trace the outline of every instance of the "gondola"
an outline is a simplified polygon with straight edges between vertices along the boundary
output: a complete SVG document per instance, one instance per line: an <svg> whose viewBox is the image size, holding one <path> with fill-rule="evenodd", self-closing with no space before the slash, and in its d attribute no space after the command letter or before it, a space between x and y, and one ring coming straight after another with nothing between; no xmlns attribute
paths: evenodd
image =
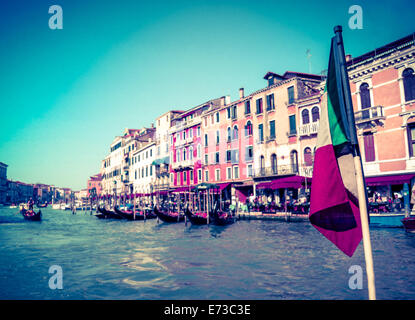
<svg viewBox="0 0 415 320"><path fill-rule="evenodd" d="M184 216L177 213L170 213L164 212L160 210L155 206L154 209L154 213L161 221L169 223L182 222L184 221Z"/></svg>
<svg viewBox="0 0 415 320"><path fill-rule="evenodd" d="M137 210L134 218L134 214L133 210L123 210L119 209L116 205L114 208L115 213L121 216L125 219L132 220L144 220L144 215L142 212L138 211Z"/></svg>
<svg viewBox="0 0 415 320"><path fill-rule="evenodd" d="M404 226L406 232L411 233L415 233L415 217L411 216L413 217L407 217L401 220Z"/></svg>
<svg viewBox="0 0 415 320"><path fill-rule="evenodd" d="M228 225L234 223L235 219L235 217L230 214L216 210L212 210L214 211L209 215L209 219L211 224L221 226Z"/></svg>
<svg viewBox="0 0 415 320"><path fill-rule="evenodd" d="M185 214L188 219L189 219L192 224L197 225L203 225L207 224L207 218L206 214L194 214L187 208L186 207Z"/></svg>
<svg viewBox="0 0 415 320"><path fill-rule="evenodd" d="M106 215L108 219L122 219L124 218L120 215L114 212L115 211L108 210L103 207L98 207L98 212L100 212L102 214Z"/></svg>
<svg viewBox="0 0 415 320"><path fill-rule="evenodd" d="M23 215L24 219L31 221L41 221L42 214L40 209L37 213L33 211L35 210L27 210L24 208L23 207L20 211L21 214Z"/></svg>

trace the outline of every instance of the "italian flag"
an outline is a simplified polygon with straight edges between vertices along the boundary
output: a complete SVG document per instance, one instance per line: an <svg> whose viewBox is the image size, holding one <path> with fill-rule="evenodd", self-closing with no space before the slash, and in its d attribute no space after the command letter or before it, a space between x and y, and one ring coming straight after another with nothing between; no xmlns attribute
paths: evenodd
<svg viewBox="0 0 415 320"><path fill-rule="evenodd" d="M347 119L339 70L340 66L336 63L334 41L332 40L326 86L321 102L321 115L315 153L311 194L309 219L313 226L347 255L351 257L362 239L362 234L356 182L356 173L350 140L349 128Z"/></svg>

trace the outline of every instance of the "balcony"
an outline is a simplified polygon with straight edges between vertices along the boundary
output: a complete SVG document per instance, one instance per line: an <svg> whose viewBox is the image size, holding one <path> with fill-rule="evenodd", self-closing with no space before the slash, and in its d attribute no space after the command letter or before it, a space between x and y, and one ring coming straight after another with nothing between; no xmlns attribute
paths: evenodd
<svg viewBox="0 0 415 320"><path fill-rule="evenodd" d="M383 106L374 106L372 107L360 110L356 112L355 113L355 121L356 125L365 124L372 124L376 125L380 120L384 120L385 118L384 114L383 113Z"/></svg>
<svg viewBox="0 0 415 320"><path fill-rule="evenodd" d="M313 134L317 134L318 133L319 125L319 121L315 121L317 122L314 122L302 125L298 127L298 133L300 137L303 136L309 136Z"/></svg>
<svg viewBox="0 0 415 320"><path fill-rule="evenodd" d="M194 160L192 159L188 159L186 160L172 163L171 166L173 170L178 170L188 168L193 168L194 164Z"/></svg>
<svg viewBox="0 0 415 320"><path fill-rule="evenodd" d="M262 168L254 169L252 173L252 177L254 178L258 178L276 176L282 176L296 174L298 173L298 166L296 165L279 165L281 166Z"/></svg>

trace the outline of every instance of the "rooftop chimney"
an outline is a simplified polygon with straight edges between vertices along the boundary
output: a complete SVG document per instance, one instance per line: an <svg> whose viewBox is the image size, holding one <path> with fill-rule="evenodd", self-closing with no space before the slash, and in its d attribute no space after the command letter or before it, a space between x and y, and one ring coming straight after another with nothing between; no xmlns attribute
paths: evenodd
<svg viewBox="0 0 415 320"><path fill-rule="evenodd" d="M226 105L225 100L225 96L224 96L222 97L221 98L221 106L222 106Z"/></svg>
<svg viewBox="0 0 415 320"><path fill-rule="evenodd" d="M352 57L349 53L347 56L346 54L345 60L346 58L346 62L347 62L351 61Z"/></svg>
<svg viewBox="0 0 415 320"><path fill-rule="evenodd" d="M244 98L244 88L240 88L239 91L239 95L240 99Z"/></svg>

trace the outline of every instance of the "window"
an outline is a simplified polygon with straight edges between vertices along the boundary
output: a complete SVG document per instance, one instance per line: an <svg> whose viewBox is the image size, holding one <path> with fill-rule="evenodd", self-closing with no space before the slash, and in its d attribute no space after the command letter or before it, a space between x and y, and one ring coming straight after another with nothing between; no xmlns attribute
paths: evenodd
<svg viewBox="0 0 415 320"><path fill-rule="evenodd" d="M313 165L312 154L311 148L308 147L304 149L304 162L305 166L311 166Z"/></svg>
<svg viewBox="0 0 415 320"><path fill-rule="evenodd" d="M272 172L273 174L277 174L277 158L276 154L272 154L271 157L271 164Z"/></svg>
<svg viewBox="0 0 415 320"><path fill-rule="evenodd" d="M232 111L232 118L233 120L237 119L237 106L235 106L237 105L233 106Z"/></svg>
<svg viewBox="0 0 415 320"><path fill-rule="evenodd" d="M292 150L290 154L290 160L293 173L299 172L298 171L298 154L296 150Z"/></svg>
<svg viewBox="0 0 415 320"><path fill-rule="evenodd" d="M232 155L231 150L227 150L226 153L226 162L230 162L231 160Z"/></svg>
<svg viewBox="0 0 415 320"><path fill-rule="evenodd" d="M274 100L274 94L269 94L271 95L267 95L267 111L273 110L275 109Z"/></svg>
<svg viewBox="0 0 415 320"><path fill-rule="evenodd" d="M265 171L265 159L263 155L261 155L260 158L260 174L263 175L264 175Z"/></svg>
<svg viewBox="0 0 415 320"><path fill-rule="evenodd" d="M190 181L194 182L193 181L193 170L192 170L189 172L190 176Z"/></svg>
<svg viewBox="0 0 415 320"><path fill-rule="evenodd" d="M197 136L200 137L201 133L201 128L199 127L201 126L197 127Z"/></svg>
<svg viewBox="0 0 415 320"><path fill-rule="evenodd" d="M287 88L288 96L288 103L289 105L294 103L294 86L289 87Z"/></svg>
<svg viewBox="0 0 415 320"><path fill-rule="evenodd" d="M246 100L248 101L245 101L245 114L249 114L251 113L250 106L250 100Z"/></svg>
<svg viewBox="0 0 415 320"><path fill-rule="evenodd" d="M189 160L193 160L193 148L191 145L189 148Z"/></svg>
<svg viewBox="0 0 415 320"><path fill-rule="evenodd" d="M363 136L364 145L365 153L365 160L366 162L370 162L375 161L375 153L374 138L373 133L365 133Z"/></svg>
<svg viewBox="0 0 415 320"><path fill-rule="evenodd" d="M202 169L198 169L198 181L201 182L202 180Z"/></svg>
<svg viewBox="0 0 415 320"><path fill-rule="evenodd" d="M275 139L275 120L273 120L269 122L270 128L270 139Z"/></svg>
<svg viewBox="0 0 415 320"><path fill-rule="evenodd" d="M215 163L218 164L219 164L220 160L220 154L221 153L217 152L215 154Z"/></svg>
<svg viewBox="0 0 415 320"><path fill-rule="evenodd" d="M230 119L231 117L231 107L228 107L227 110L227 119Z"/></svg>
<svg viewBox="0 0 415 320"><path fill-rule="evenodd" d="M231 162L234 163L239 163L239 150L232 150L231 153Z"/></svg>
<svg viewBox="0 0 415 320"><path fill-rule="evenodd" d="M220 169L216 169L215 172L215 177L216 181L220 181Z"/></svg>
<svg viewBox="0 0 415 320"><path fill-rule="evenodd" d="M208 154L205 154L205 165L208 165Z"/></svg>
<svg viewBox="0 0 415 320"><path fill-rule="evenodd" d="M181 176L179 171L177 174L177 185L180 185L181 183Z"/></svg>
<svg viewBox="0 0 415 320"><path fill-rule="evenodd" d="M197 149L197 158L200 159L201 157L201 144L198 144Z"/></svg>
<svg viewBox="0 0 415 320"><path fill-rule="evenodd" d="M234 169L234 179L239 179L239 167L235 166Z"/></svg>
<svg viewBox="0 0 415 320"><path fill-rule="evenodd" d="M248 121L245 126L245 136L249 136L252 135L252 125L251 121Z"/></svg>
<svg viewBox="0 0 415 320"><path fill-rule="evenodd" d="M302 119L303 125L308 124L310 121L309 117L309 113L308 109L304 109L301 114L302 114Z"/></svg>
<svg viewBox="0 0 415 320"><path fill-rule="evenodd" d="M247 166L247 177L252 177L253 175L253 167L251 164Z"/></svg>
<svg viewBox="0 0 415 320"><path fill-rule="evenodd" d="M313 107L311 112L312 116L312 120L313 122L317 122L319 119L319 109L316 105L315 107Z"/></svg>
<svg viewBox="0 0 415 320"><path fill-rule="evenodd" d="M220 120L220 116L218 111L216 114L216 121L218 124Z"/></svg>
<svg viewBox="0 0 415 320"><path fill-rule="evenodd" d="M238 127L235 125L233 129L233 140L237 140L238 138Z"/></svg>
<svg viewBox="0 0 415 320"><path fill-rule="evenodd" d="M295 115L290 115L289 118L289 134L292 135L297 133L296 130L296 115L294 114Z"/></svg>
<svg viewBox="0 0 415 320"><path fill-rule="evenodd" d="M230 142L232 137L231 130L231 129L229 126L227 129L227 141Z"/></svg>
<svg viewBox="0 0 415 320"><path fill-rule="evenodd" d="M178 150L176 150L176 162L180 162L180 151Z"/></svg>
<svg viewBox="0 0 415 320"><path fill-rule="evenodd" d="M258 127L259 141L262 142L263 142L264 138L263 133L263 124L259 124Z"/></svg>
<svg viewBox="0 0 415 320"><path fill-rule="evenodd" d="M262 102L262 98L258 99L256 101L256 112L257 114L261 114L263 111Z"/></svg>
<svg viewBox="0 0 415 320"><path fill-rule="evenodd" d="M402 74L403 78L403 82L405 97L405 101L408 101L415 100L415 77L414 70L410 68L408 68L404 70Z"/></svg>
<svg viewBox="0 0 415 320"><path fill-rule="evenodd" d="M174 182L174 175L172 172L170 175L170 183L173 184Z"/></svg>
<svg viewBox="0 0 415 320"><path fill-rule="evenodd" d="M193 128L190 128L188 132L189 133L189 137L192 138L193 138Z"/></svg>
<svg viewBox="0 0 415 320"><path fill-rule="evenodd" d="M371 108L371 103L370 96L369 85L366 83L364 83L360 85L360 93L361 105L361 109Z"/></svg>
<svg viewBox="0 0 415 320"><path fill-rule="evenodd" d="M253 159L253 148L252 146L248 146L247 148L246 146L245 159L247 161L252 161Z"/></svg>
<svg viewBox="0 0 415 320"><path fill-rule="evenodd" d="M205 172L205 182L208 182L209 180L209 172L207 169Z"/></svg>
<svg viewBox="0 0 415 320"><path fill-rule="evenodd" d="M152 174L153 170L152 171L153 166L150 166L150 176L154 175Z"/></svg>
<svg viewBox="0 0 415 320"><path fill-rule="evenodd" d="M205 134L204 138L205 136L205 141L204 139L205 143L205 147L209 146L208 145L208 134Z"/></svg>
<svg viewBox="0 0 415 320"><path fill-rule="evenodd" d="M232 168L230 167L228 167L226 173L227 171L227 177L225 178L229 179L227 180L232 179Z"/></svg>
<svg viewBox="0 0 415 320"><path fill-rule="evenodd" d="M216 132L216 144L219 145L220 141L220 133L218 129Z"/></svg>
<svg viewBox="0 0 415 320"><path fill-rule="evenodd" d="M185 170L183 173L183 182L186 183L187 181L187 173Z"/></svg>
<svg viewBox="0 0 415 320"><path fill-rule="evenodd" d="M183 140L186 140L186 131L183 131Z"/></svg>

